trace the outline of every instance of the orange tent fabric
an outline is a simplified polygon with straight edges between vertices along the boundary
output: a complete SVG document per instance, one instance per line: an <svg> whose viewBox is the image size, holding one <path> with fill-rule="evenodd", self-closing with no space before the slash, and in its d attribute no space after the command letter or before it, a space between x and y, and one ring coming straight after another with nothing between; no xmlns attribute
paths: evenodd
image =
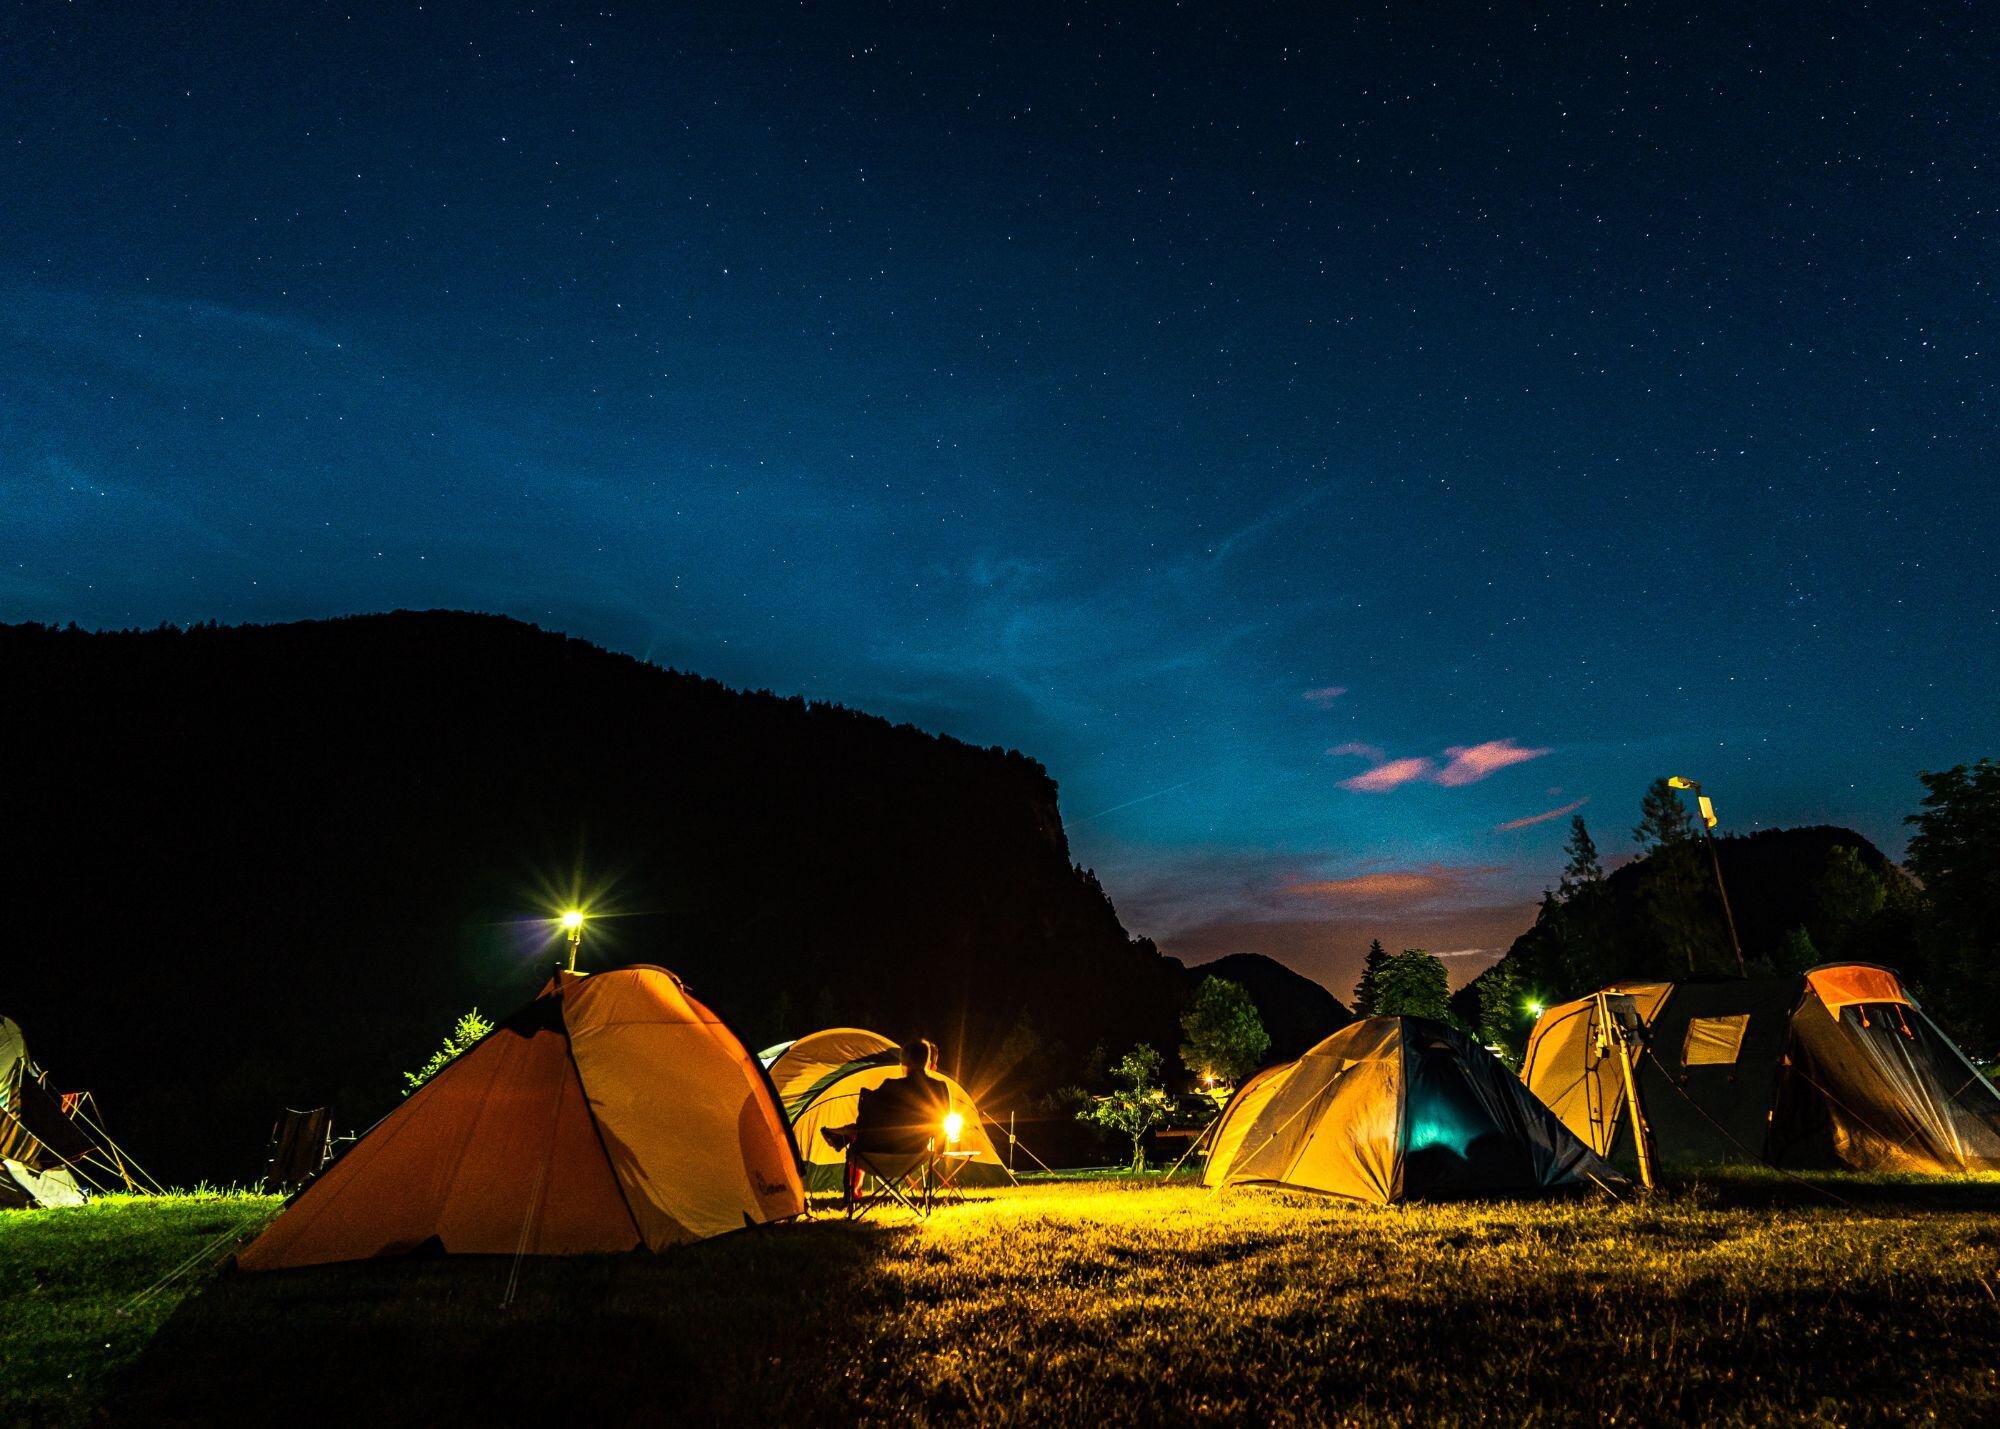
<svg viewBox="0 0 2000 1429"><path fill-rule="evenodd" d="M1887 969L1865 964L1831 964L1812 968L1804 976L1834 1020L1838 1020L1842 1009L1847 1006L1869 1003L1911 1005L1896 975Z"/></svg>
<svg viewBox="0 0 2000 1429"><path fill-rule="evenodd" d="M574 1254L662 1248L802 1213L805 1197L788 1131L761 1070L727 1027L662 968L636 967L594 975L560 974L536 1001L443 1069L318 1178L237 1259L245 1270L265 1270L406 1253L429 1243L457 1254Z"/></svg>

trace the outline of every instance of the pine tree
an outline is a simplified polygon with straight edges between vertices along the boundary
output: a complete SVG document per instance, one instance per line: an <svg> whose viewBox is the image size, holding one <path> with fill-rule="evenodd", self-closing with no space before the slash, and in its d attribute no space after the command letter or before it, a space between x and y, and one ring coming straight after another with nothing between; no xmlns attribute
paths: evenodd
<svg viewBox="0 0 2000 1429"><path fill-rule="evenodd" d="M1570 837L1564 845L1568 858L1558 888L1558 895L1563 902L1571 901L1584 888L1600 883L1604 876L1597 848L1588 830L1582 814L1572 817Z"/></svg>
<svg viewBox="0 0 2000 1429"><path fill-rule="evenodd" d="M1365 1018L1375 1015L1378 1001L1377 985L1381 971L1390 959L1379 939L1371 940L1360 979L1355 990L1354 1011L1357 1017Z"/></svg>
<svg viewBox="0 0 2000 1429"><path fill-rule="evenodd" d="M1692 816L1678 793L1664 776L1652 781L1641 800L1642 819L1634 830L1634 840L1648 853L1694 840L1694 825Z"/></svg>

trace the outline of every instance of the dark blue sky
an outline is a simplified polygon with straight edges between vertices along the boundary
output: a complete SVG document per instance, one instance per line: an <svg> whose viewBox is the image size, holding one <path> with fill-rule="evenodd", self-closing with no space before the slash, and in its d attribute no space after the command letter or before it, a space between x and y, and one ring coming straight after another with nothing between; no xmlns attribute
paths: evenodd
<svg viewBox="0 0 2000 1429"><path fill-rule="evenodd" d="M1270 951L1345 991L1367 936L1449 952L1504 947L1559 864L1563 808L1580 806L1608 852L1627 849L1640 788L1658 772L1703 777L1731 828L1839 821L1897 850L1920 770L2000 752L1994 276L1999 270L1995 32L1974 6L1638 8L1274 7L753 7L740 16L489 6L100 7L16 3L0 34L0 617L113 625L283 619L414 605L500 610L727 681L834 699L1043 758L1059 780L1078 857L1097 866L1130 926L1185 956Z"/></svg>

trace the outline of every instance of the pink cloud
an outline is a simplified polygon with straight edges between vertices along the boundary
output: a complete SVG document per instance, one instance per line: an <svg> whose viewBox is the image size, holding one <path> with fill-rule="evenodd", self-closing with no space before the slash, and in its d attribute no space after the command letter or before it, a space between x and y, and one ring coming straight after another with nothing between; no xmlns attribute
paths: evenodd
<svg viewBox="0 0 2000 1429"><path fill-rule="evenodd" d="M1574 812L1589 802L1588 795L1563 806L1520 818L1501 823L1495 827L1494 832L1506 832L1520 829L1561 817Z"/></svg>
<svg viewBox="0 0 2000 1429"><path fill-rule="evenodd" d="M1393 789L1403 784L1432 777L1436 767L1431 759L1421 757L1410 757L1383 762L1360 774L1339 781L1341 787L1362 792L1379 792Z"/></svg>
<svg viewBox="0 0 2000 1429"><path fill-rule="evenodd" d="M1308 881L1289 885L1285 890L1288 894L1336 902L1419 901L1437 897L1453 889L1456 884L1442 869L1415 871L1380 871L1340 878Z"/></svg>
<svg viewBox="0 0 2000 1429"><path fill-rule="evenodd" d="M1305 700L1322 708L1329 707L1339 698L1347 692L1347 687L1334 685L1305 690L1302 696Z"/></svg>
<svg viewBox="0 0 2000 1429"><path fill-rule="evenodd" d="M1333 747L1327 750L1327 755L1335 757L1359 757L1378 764L1386 760L1386 753L1380 747L1360 742L1348 742Z"/></svg>
<svg viewBox="0 0 2000 1429"><path fill-rule="evenodd" d="M1476 896L1501 869L1485 866L1448 866L1435 863L1417 868L1372 870L1343 877L1295 880L1282 886L1286 895L1334 905L1387 905L1407 909Z"/></svg>
<svg viewBox="0 0 2000 1429"><path fill-rule="evenodd" d="M1449 762L1437 772L1434 782L1447 787L1456 787L1480 781L1501 769L1547 755L1553 751L1549 748L1524 748L1510 738L1468 746L1451 747L1444 751Z"/></svg>

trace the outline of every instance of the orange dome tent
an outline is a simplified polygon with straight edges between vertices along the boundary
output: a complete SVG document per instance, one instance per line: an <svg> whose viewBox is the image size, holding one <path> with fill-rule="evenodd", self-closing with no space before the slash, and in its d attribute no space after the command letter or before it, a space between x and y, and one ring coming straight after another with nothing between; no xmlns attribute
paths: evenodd
<svg viewBox="0 0 2000 1429"><path fill-rule="evenodd" d="M535 1001L436 1074L319 1177L238 1258L242 1269L264 1270L395 1255L434 1245L453 1254L576 1254L662 1248L801 1214L805 1199L790 1136L762 1069L725 1025L664 969L641 966L590 975L560 973Z"/></svg>

